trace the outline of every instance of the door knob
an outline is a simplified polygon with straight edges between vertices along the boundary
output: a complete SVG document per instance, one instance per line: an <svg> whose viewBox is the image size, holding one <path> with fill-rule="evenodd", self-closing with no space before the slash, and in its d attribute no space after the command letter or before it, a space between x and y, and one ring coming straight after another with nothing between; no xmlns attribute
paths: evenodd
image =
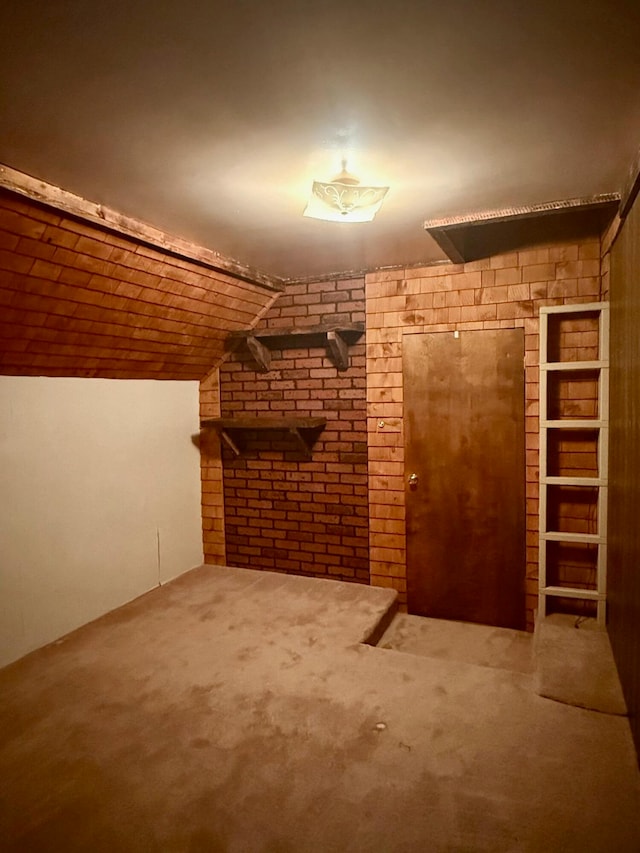
<svg viewBox="0 0 640 853"><path fill-rule="evenodd" d="M417 474L416 473L412 473L408 478L408 482L410 486L417 486L419 479Z"/></svg>

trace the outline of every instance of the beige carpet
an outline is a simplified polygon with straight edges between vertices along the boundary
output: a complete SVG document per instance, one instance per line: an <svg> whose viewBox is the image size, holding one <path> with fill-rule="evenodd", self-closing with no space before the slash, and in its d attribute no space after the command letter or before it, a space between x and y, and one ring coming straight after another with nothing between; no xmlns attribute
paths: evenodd
<svg viewBox="0 0 640 853"><path fill-rule="evenodd" d="M550 701L535 694L529 674L375 648L361 643L393 602L386 590L209 566L193 572L0 672L0 848L4 851L171 851L245 853L415 853L419 851L530 853L637 853L640 788L627 720Z"/></svg>
<svg viewBox="0 0 640 853"><path fill-rule="evenodd" d="M595 619L557 614L553 614L536 622L534 648L535 668L535 687L539 695L569 704L605 713L625 715L627 710L607 632L599 627Z"/></svg>
<svg viewBox="0 0 640 853"><path fill-rule="evenodd" d="M531 634L521 631L475 624L441 620L398 613L379 641L379 647L455 662L462 662L523 673L531 673L533 669L533 638Z"/></svg>

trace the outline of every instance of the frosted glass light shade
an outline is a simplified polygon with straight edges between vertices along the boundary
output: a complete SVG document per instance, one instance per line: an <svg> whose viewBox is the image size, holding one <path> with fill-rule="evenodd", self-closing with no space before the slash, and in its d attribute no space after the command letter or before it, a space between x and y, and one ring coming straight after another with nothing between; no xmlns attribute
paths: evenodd
<svg viewBox="0 0 640 853"><path fill-rule="evenodd" d="M343 160L341 173L329 182L314 181L310 198L303 216L331 221L346 222L366 222L374 219L390 187L360 186L359 180L346 170L346 160Z"/></svg>

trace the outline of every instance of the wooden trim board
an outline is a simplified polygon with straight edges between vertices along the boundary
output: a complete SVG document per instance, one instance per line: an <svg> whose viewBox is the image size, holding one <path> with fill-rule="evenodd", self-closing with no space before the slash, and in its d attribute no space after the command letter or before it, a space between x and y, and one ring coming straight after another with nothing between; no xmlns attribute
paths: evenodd
<svg viewBox="0 0 640 853"><path fill-rule="evenodd" d="M182 257L207 267L266 289L279 292L285 289L284 281L242 264L217 252L172 235L142 221L123 215L108 207L92 202L72 193L4 165L0 165L0 187L73 216L134 239L174 255Z"/></svg>

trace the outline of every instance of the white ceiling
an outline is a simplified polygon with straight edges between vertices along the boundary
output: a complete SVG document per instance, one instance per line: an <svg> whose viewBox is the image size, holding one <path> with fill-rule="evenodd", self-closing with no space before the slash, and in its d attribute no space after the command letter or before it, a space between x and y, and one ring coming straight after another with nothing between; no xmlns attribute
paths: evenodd
<svg viewBox="0 0 640 853"><path fill-rule="evenodd" d="M22 0L4 6L2 24L0 162L286 279L443 258L443 254L422 228L422 220L491 208L525 205L620 190L640 140L640 3L591 0L529 2L396 0L255 0L111 0L107 2ZM302 217L312 180L332 178L346 149L350 167L362 180L390 184L391 190L375 222L362 224L328 223Z"/></svg>

